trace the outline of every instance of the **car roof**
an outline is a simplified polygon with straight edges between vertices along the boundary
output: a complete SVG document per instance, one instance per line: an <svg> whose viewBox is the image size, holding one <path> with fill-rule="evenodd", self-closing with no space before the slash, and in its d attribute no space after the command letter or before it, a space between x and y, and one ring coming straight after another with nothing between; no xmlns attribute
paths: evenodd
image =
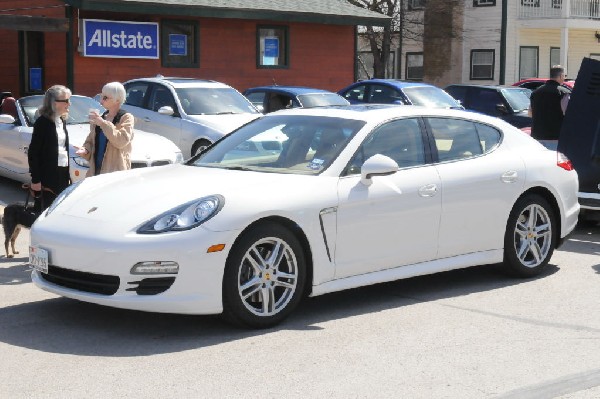
<svg viewBox="0 0 600 399"><path fill-rule="evenodd" d="M289 86L271 85L269 86L262 86L254 87L246 89L244 93L248 93L254 91L267 91L287 93L295 95L299 95L315 93L324 94L337 94L327 90L308 87L300 86Z"/></svg>
<svg viewBox="0 0 600 399"><path fill-rule="evenodd" d="M124 84L135 82L145 82L160 83L168 85L174 88L193 87L203 87L222 88L231 87L224 83L216 81L204 79L189 78L181 77L169 77L157 76L155 77L138 78L129 80Z"/></svg>
<svg viewBox="0 0 600 399"><path fill-rule="evenodd" d="M281 110L264 116L269 117L279 115L303 115L333 117L379 122L400 117L410 117L433 116L463 118L497 125L504 122L500 119L483 114L463 110L453 109L422 107L424 106L412 106L388 104L359 104L339 106L327 106L311 108L296 108Z"/></svg>
<svg viewBox="0 0 600 399"><path fill-rule="evenodd" d="M436 86L422 82L408 81L397 79L384 79L374 78L376 79L361 80L351 85L355 85L367 83L374 83L385 84L393 86L399 88L412 87L416 87L420 86L425 87L436 87Z"/></svg>
<svg viewBox="0 0 600 399"><path fill-rule="evenodd" d="M468 84L451 84L447 86L446 86L445 90L446 89L450 87L473 87L490 89L497 90L505 89L514 90L522 90L527 88L513 86L509 85L490 85Z"/></svg>

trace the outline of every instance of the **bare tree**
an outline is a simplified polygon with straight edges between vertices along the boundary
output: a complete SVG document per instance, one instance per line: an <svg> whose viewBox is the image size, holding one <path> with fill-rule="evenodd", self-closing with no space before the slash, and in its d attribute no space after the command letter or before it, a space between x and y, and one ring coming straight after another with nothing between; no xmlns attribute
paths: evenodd
<svg viewBox="0 0 600 399"><path fill-rule="evenodd" d="M431 40L438 42L439 35L443 34L446 39L460 38L463 33L461 24L456 22L462 18L462 9L458 6L464 3L464 0L430 0L424 1L424 13L422 8L413 11L414 0L346 0L351 4L380 13L391 17L391 25L383 27L375 27L369 26L361 28L368 40L373 59L373 77L383 78L390 59L390 54L394 49L402 47L404 41L423 42L425 50L428 47L426 41ZM424 70L427 71L427 62L424 61ZM424 59L428 56L424 54Z"/></svg>

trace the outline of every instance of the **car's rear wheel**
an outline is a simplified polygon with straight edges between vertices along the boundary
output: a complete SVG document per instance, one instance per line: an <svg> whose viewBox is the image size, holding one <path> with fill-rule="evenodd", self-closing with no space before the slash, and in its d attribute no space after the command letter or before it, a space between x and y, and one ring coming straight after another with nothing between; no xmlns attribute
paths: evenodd
<svg viewBox="0 0 600 399"><path fill-rule="evenodd" d="M232 323L258 328L263 328L275 325L287 317L300 301L306 278L306 264L301 244L291 231L278 224L263 224L250 229L239 238L232 249L226 262L223 280L223 317Z"/></svg>
<svg viewBox="0 0 600 399"><path fill-rule="evenodd" d="M193 156L204 150L212 144L211 142L205 139L200 139L193 144L191 151L191 156Z"/></svg>
<svg viewBox="0 0 600 399"><path fill-rule="evenodd" d="M519 199L515 204L511 212L508 220L504 243L504 265L510 273L523 277L530 277L540 274L548 263L556 246L555 217L554 212L548 201L538 195L529 195Z"/></svg>

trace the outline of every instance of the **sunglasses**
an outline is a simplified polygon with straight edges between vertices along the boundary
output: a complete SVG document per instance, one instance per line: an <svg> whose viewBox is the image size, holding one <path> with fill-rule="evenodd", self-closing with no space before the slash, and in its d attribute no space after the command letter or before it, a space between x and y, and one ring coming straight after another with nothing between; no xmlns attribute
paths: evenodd
<svg viewBox="0 0 600 399"><path fill-rule="evenodd" d="M69 103L71 102L70 99L56 99L53 101L58 102L65 103Z"/></svg>
<svg viewBox="0 0 600 399"><path fill-rule="evenodd" d="M102 95L102 100L105 101L111 98L105 95L103 97Z"/></svg>

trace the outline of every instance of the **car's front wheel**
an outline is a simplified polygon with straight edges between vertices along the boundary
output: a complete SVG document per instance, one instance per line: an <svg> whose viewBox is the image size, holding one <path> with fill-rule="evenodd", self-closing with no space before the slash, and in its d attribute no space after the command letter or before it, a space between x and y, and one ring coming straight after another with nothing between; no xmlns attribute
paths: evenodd
<svg viewBox="0 0 600 399"><path fill-rule="evenodd" d="M540 274L550 260L556 245L556 225L554 212L548 201L538 195L529 195L519 199L515 204L511 212L508 220L504 243L504 264L508 271L519 276L528 277Z"/></svg>
<svg viewBox="0 0 600 399"><path fill-rule="evenodd" d="M241 236L232 249L226 262L223 280L223 317L232 323L258 328L270 327L280 322L291 313L300 301L306 280L306 263L301 244L292 232L278 224L265 224L252 228Z"/></svg>

